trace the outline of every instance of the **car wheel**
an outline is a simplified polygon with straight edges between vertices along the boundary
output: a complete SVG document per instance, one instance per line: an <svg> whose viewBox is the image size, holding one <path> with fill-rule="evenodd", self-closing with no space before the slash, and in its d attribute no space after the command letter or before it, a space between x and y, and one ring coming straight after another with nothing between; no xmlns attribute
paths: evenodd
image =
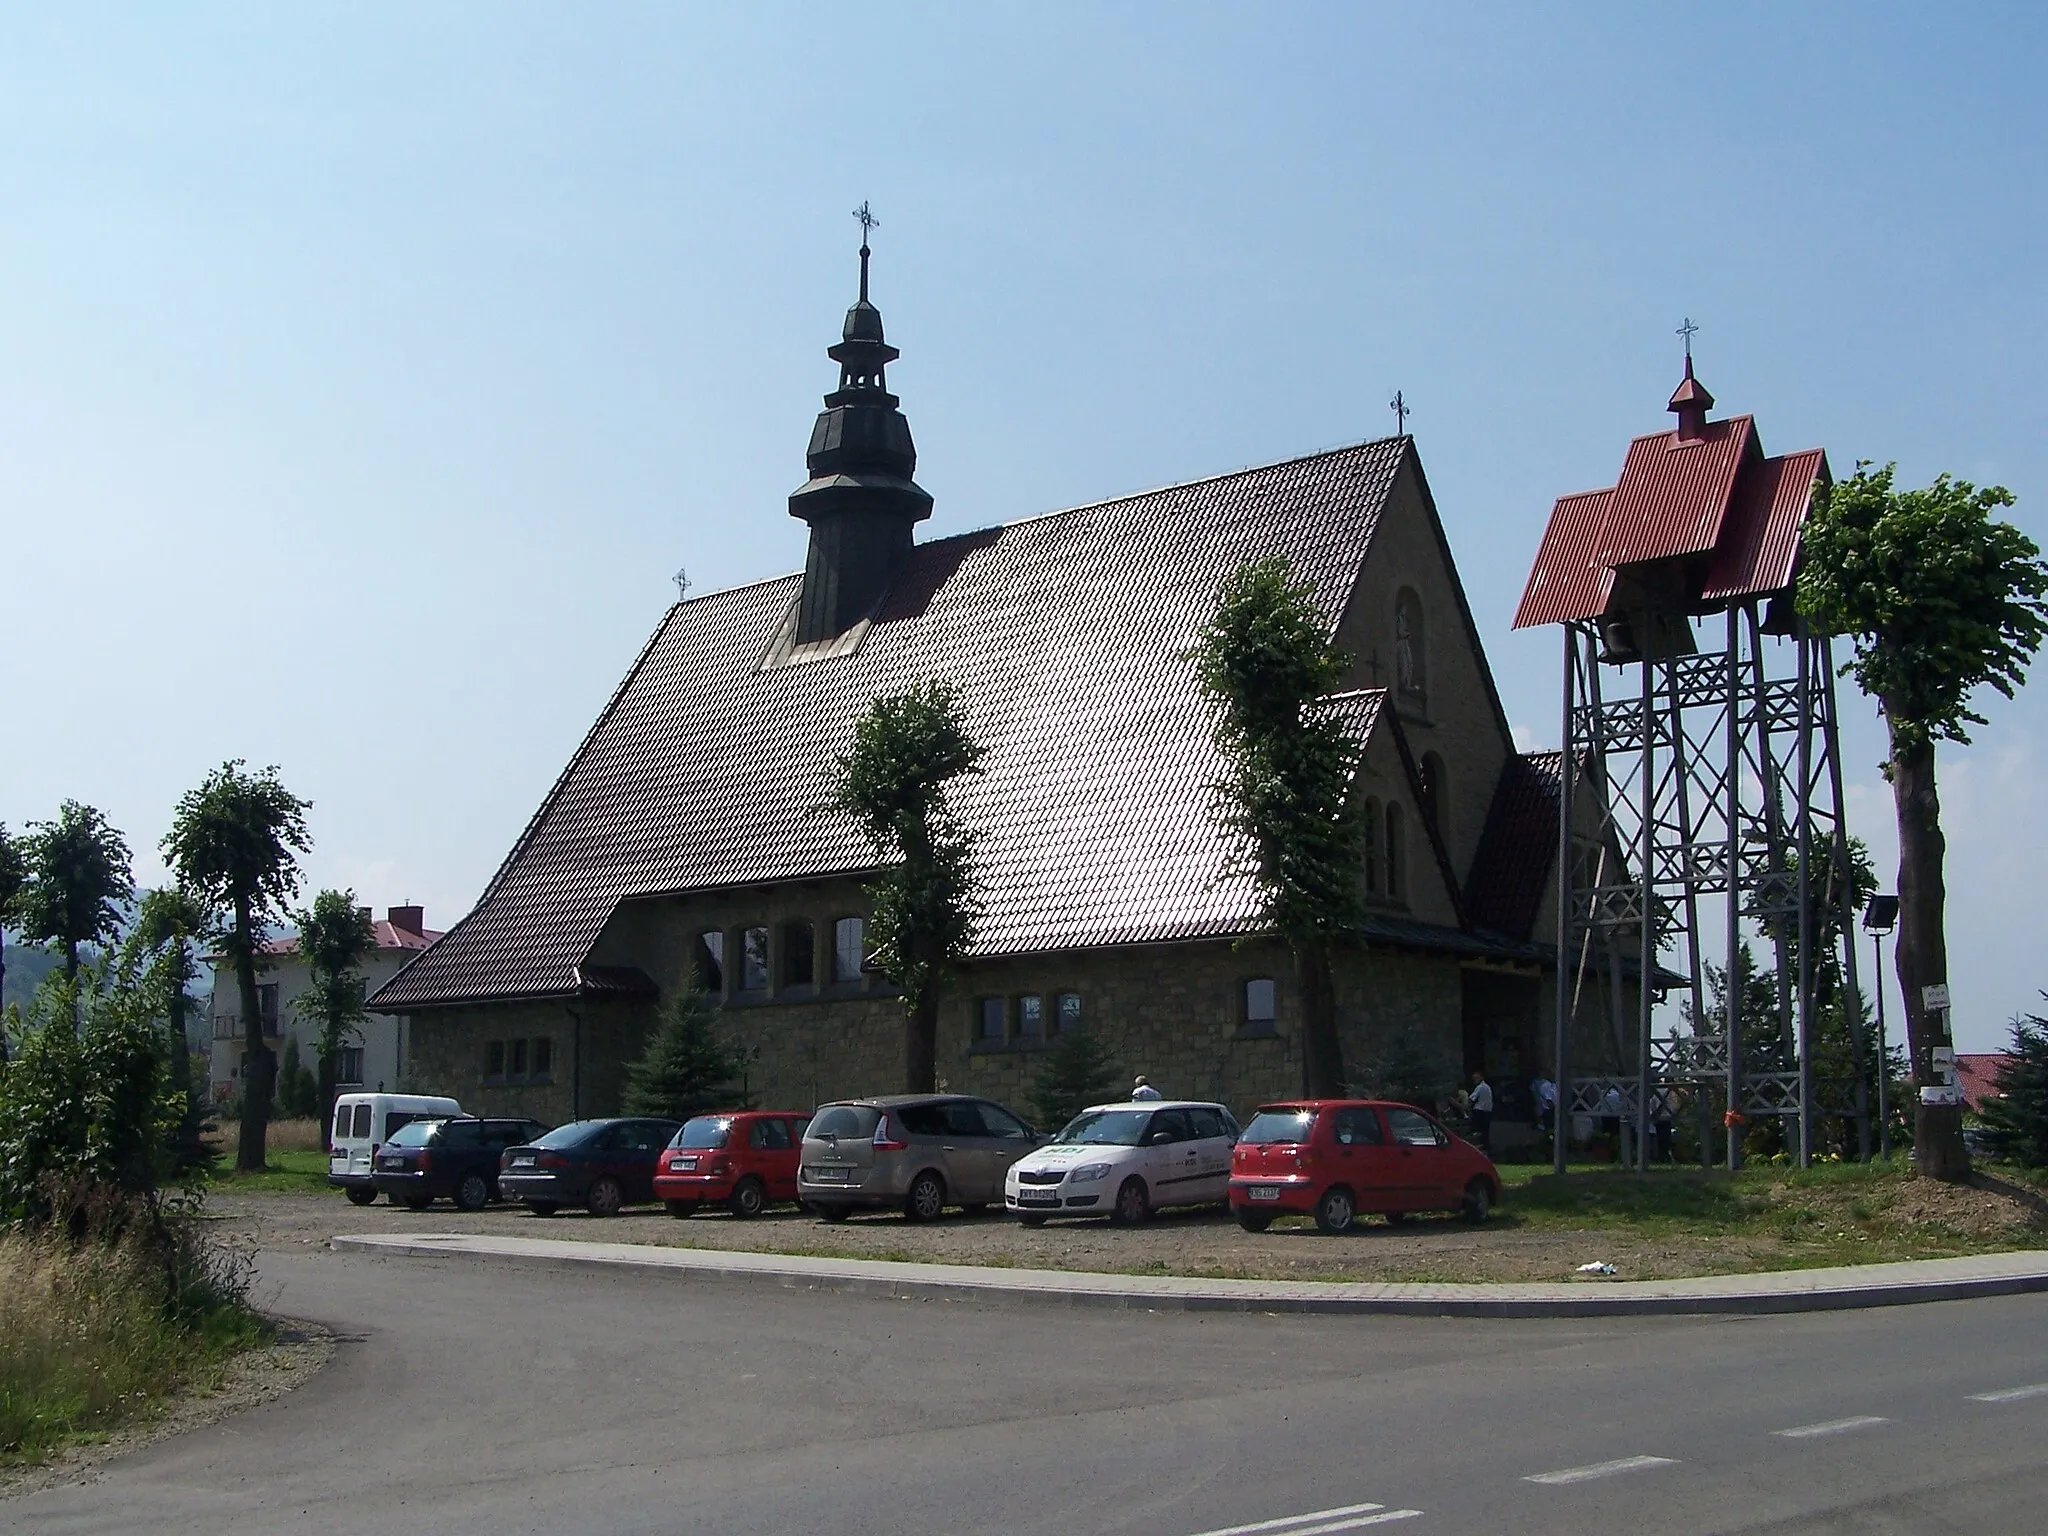
<svg viewBox="0 0 2048 1536"><path fill-rule="evenodd" d="M585 1202L587 1210L594 1216L607 1217L616 1215L624 1204L622 1187L616 1180L609 1177L601 1177L593 1181L587 1192Z"/></svg>
<svg viewBox="0 0 2048 1536"><path fill-rule="evenodd" d="M481 1173L473 1173L460 1180L453 1193L453 1200L458 1209L466 1211L481 1211L488 1205L491 1192L489 1182Z"/></svg>
<svg viewBox="0 0 2048 1536"><path fill-rule="evenodd" d="M1315 1213L1315 1219L1320 1230L1327 1234L1341 1234L1351 1228L1356 1212L1355 1200L1351 1190L1341 1186L1334 1186L1326 1191L1319 1201Z"/></svg>
<svg viewBox="0 0 2048 1536"><path fill-rule="evenodd" d="M760 1215L766 1207L767 1201L765 1187L760 1179L750 1176L743 1179L735 1188L728 1202L728 1209L735 1218L749 1219Z"/></svg>
<svg viewBox="0 0 2048 1536"><path fill-rule="evenodd" d="M1251 1233L1263 1233L1270 1227L1273 1217L1270 1213L1248 1209L1241 1209L1234 1212L1237 1223L1242 1230Z"/></svg>
<svg viewBox="0 0 2048 1536"><path fill-rule="evenodd" d="M1389 1225L1399 1226L1409 1223L1412 1218L1409 1213L1402 1211L1391 1211L1386 1213L1386 1219Z"/></svg>
<svg viewBox="0 0 2048 1536"><path fill-rule="evenodd" d="M1462 1206L1462 1215L1466 1221L1475 1224L1483 1223L1489 1218L1491 1207L1491 1188L1483 1177L1475 1177L1466 1186Z"/></svg>
<svg viewBox="0 0 2048 1536"><path fill-rule="evenodd" d="M928 1169L916 1175L904 1197L904 1211L907 1219L913 1222L928 1222L938 1219L943 1212L945 1204L945 1183L938 1173Z"/></svg>
<svg viewBox="0 0 2048 1536"><path fill-rule="evenodd" d="M1111 1223L1119 1225L1134 1225L1144 1223L1152 1213L1149 1195L1143 1179L1134 1176L1127 1179L1119 1189L1110 1216Z"/></svg>
<svg viewBox="0 0 2048 1536"><path fill-rule="evenodd" d="M679 1199L672 1199L664 1202L668 1214L677 1219L686 1219L692 1216L699 1207L699 1201Z"/></svg>
<svg viewBox="0 0 2048 1536"><path fill-rule="evenodd" d="M558 1205L553 1202L527 1202L527 1209L534 1217L552 1217L557 1213Z"/></svg>
<svg viewBox="0 0 2048 1536"><path fill-rule="evenodd" d="M818 1203L813 1207L820 1218L827 1223L837 1224L847 1222L851 1210L846 1206L839 1204Z"/></svg>
<svg viewBox="0 0 2048 1536"><path fill-rule="evenodd" d="M408 1209L415 1211L421 1211L427 1209L432 1203L432 1196L416 1194L409 1194L403 1197L403 1202Z"/></svg>
<svg viewBox="0 0 2048 1536"><path fill-rule="evenodd" d="M361 1207L372 1205L376 1201L378 1192L373 1188L350 1187L345 1190L347 1198L351 1204Z"/></svg>
<svg viewBox="0 0 2048 1536"><path fill-rule="evenodd" d="M1045 1214L1035 1213L1020 1214L1018 1218L1021 1225L1030 1228L1039 1228L1046 1225L1048 1218Z"/></svg>

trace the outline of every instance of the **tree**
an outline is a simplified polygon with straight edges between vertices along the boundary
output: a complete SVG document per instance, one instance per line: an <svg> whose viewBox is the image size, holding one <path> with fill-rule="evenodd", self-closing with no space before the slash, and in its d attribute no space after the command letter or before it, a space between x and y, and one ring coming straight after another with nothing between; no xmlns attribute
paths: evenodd
<svg viewBox="0 0 2048 1536"><path fill-rule="evenodd" d="M2048 1020L2036 1014L2014 1018L2009 1058L1999 1069L1995 1083L1997 1096L1986 1100L1979 1109L1992 1146L2001 1157L2031 1168L2048 1167Z"/></svg>
<svg viewBox="0 0 2048 1536"><path fill-rule="evenodd" d="M1061 1031L1041 1057L1032 1092L1034 1109L1041 1129L1055 1131L1088 1106L1119 1098L1118 1086L1121 1077L1108 1047L1096 1031L1082 1023Z"/></svg>
<svg viewBox="0 0 2048 1536"><path fill-rule="evenodd" d="M199 971L195 945L211 940L218 932L217 915L201 900L174 886L144 892L127 943L136 957L151 956L147 977L159 996L170 1044L169 1067L171 1089L184 1106L170 1151L179 1168L201 1167L212 1159L201 1138L207 1122L207 1105L193 1081L189 1032L190 986Z"/></svg>
<svg viewBox="0 0 2048 1536"><path fill-rule="evenodd" d="M742 1065L735 1054L716 1034L714 1009L707 995L694 987L676 991L665 1005L642 1057L628 1066L622 1113L681 1120L710 1109L747 1107L733 1089Z"/></svg>
<svg viewBox="0 0 2048 1536"><path fill-rule="evenodd" d="M1197 674L1213 713L1213 737L1228 776L1213 788L1213 813L1232 843L1232 871L1252 877L1266 922L1294 954L1302 1004L1303 1093L1321 1097L1344 1093L1345 1079L1331 975L1331 951L1360 921L1361 829L1348 792L1362 752L1327 699L1344 681L1348 665L1310 588L1294 581L1289 563L1275 556L1246 565L1226 581L1193 653Z"/></svg>
<svg viewBox="0 0 2048 1536"><path fill-rule="evenodd" d="M1376 1060L1367 1063L1366 1075L1376 1097L1416 1106L1434 1113L1460 1088L1458 1068L1439 1039L1412 1025L1394 1032L1385 1042Z"/></svg>
<svg viewBox="0 0 2048 1536"><path fill-rule="evenodd" d="M1935 775L1936 742L1969 743L1968 726L1987 723L1969 706L1984 685L2012 698L2048 629L2048 571L2033 540L1990 514L2015 500L2003 486L1981 488L1942 475L1923 491L1893 491L1894 466L1859 465L1853 478L1821 493L1805 528L1797 603L1818 630L1852 638L1855 654L1843 667L1880 706L1891 737L1884 772L1893 789L1900 848L1898 891L1901 907L1895 953L1914 1079L1923 1088L1934 1086L1933 1049L1951 1043L1945 1010L1928 1010L1923 989L1949 980L1945 938L1944 840ZM1969 1159L1961 1137L1961 1105L1920 1103L1916 1116L1914 1163L1921 1175L1958 1181L1968 1176Z"/></svg>
<svg viewBox="0 0 2048 1536"><path fill-rule="evenodd" d="M122 835L94 808L66 799L55 822L32 822L21 843L28 879L15 901L17 923L25 940L57 950L63 959L66 980L77 983L81 945L109 943L118 935L125 907L132 895L129 849Z"/></svg>
<svg viewBox="0 0 2048 1536"><path fill-rule="evenodd" d="M300 952L308 968L309 982L294 1003L296 1013L317 1026L315 1049L317 1072L315 1091L307 1097L304 1113L319 1113L323 1143L330 1143L339 1053L358 1038L360 1026L367 1018L367 980L359 967L377 953L377 935L368 909L358 906L354 890L322 890L298 917Z"/></svg>
<svg viewBox="0 0 2048 1536"><path fill-rule="evenodd" d="M9 835L4 822L0 822L0 995L4 995L5 965L5 931L14 925L16 905L26 885L28 874L26 859L19 842ZM4 1015L0 1015L0 1067L4 1067L8 1059L8 1034Z"/></svg>
<svg viewBox="0 0 2048 1536"><path fill-rule="evenodd" d="M265 1137L276 1072L276 1055L263 1036L256 979L266 927L284 916L302 881L298 860L311 846L304 818L311 804L288 792L272 766L252 775L240 759L227 761L180 799L161 850L181 885L229 916L223 943L236 975L244 1038L242 1110L236 1164L238 1171L260 1172L265 1166Z"/></svg>
<svg viewBox="0 0 2048 1536"><path fill-rule="evenodd" d="M940 987L968 949L982 913L972 864L973 836L959 821L948 802L948 788L957 778L981 772L984 749L966 733L952 688L935 680L898 695L875 699L856 726L852 752L836 761L841 775L831 805L852 815L884 866L866 888L873 907L867 930L877 968L901 988L906 1018L905 1085L909 1092L932 1092L936 1082L937 997Z"/></svg>

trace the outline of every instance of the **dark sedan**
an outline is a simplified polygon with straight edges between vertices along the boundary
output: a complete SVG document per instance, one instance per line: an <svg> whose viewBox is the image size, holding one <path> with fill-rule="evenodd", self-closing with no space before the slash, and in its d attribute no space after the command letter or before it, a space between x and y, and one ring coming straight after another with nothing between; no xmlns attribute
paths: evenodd
<svg viewBox="0 0 2048 1536"><path fill-rule="evenodd" d="M527 1144L546 1134L549 1128L541 1122L520 1118L453 1118L416 1121L398 1129L376 1154L371 1179L376 1190L416 1210L425 1208L438 1198L450 1198L461 1210L479 1210L501 1195L497 1181L500 1157L508 1146Z"/></svg>
<svg viewBox="0 0 2048 1536"><path fill-rule="evenodd" d="M525 1145L510 1147L501 1155L498 1184L505 1199L524 1203L535 1215L550 1216L567 1204L583 1204L593 1215L610 1216L626 1205L653 1202L653 1181L658 1159L681 1126L671 1119L611 1118L571 1122Z"/></svg>

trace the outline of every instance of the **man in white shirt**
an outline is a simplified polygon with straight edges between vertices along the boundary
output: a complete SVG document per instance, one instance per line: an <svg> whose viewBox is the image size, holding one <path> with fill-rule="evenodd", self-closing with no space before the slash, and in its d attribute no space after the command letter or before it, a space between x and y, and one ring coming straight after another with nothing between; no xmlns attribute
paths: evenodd
<svg viewBox="0 0 2048 1536"><path fill-rule="evenodd" d="M1144 1075L1138 1075L1135 1079L1135 1085L1130 1096L1132 1101L1149 1100L1160 1100L1162 1096L1159 1091L1150 1085L1148 1077Z"/></svg>
<svg viewBox="0 0 2048 1536"><path fill-rule="evenodd" d="M1469 1111L1472 1139L1479 1148L1490 1156L1490 1128L1494 1107L1493 1091L1482 1070L1472 1072L1472 1087L1469 1094Z"/></svg>

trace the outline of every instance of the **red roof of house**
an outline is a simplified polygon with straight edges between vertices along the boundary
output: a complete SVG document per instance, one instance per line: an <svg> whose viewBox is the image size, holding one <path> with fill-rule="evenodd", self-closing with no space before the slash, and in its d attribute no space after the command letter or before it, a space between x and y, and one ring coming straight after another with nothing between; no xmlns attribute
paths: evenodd
<svg viewBox="0 0 2048 1536"><path fill-rule="evenodd" d="M372 923L379 953L423 951L442 936L442 931L427 929L415 931L396 926L387 920L377 920ZM294 935L268 941L260 947L263 953L275 955L296 954L299 948L298 936Z"/></svg>
<svg viewBox="0 0 2048 1536"><path fill-rule="evenodd" d="M1962 1086L1966 1104L1973 1109L1980 1109L1985 1099L1999 1096L1996 1085L1999 1072L2011 1059L2010 1053L1979 1053L1975 1054L1958 1054L1955 1059L1958 1083Z"/></svg>

